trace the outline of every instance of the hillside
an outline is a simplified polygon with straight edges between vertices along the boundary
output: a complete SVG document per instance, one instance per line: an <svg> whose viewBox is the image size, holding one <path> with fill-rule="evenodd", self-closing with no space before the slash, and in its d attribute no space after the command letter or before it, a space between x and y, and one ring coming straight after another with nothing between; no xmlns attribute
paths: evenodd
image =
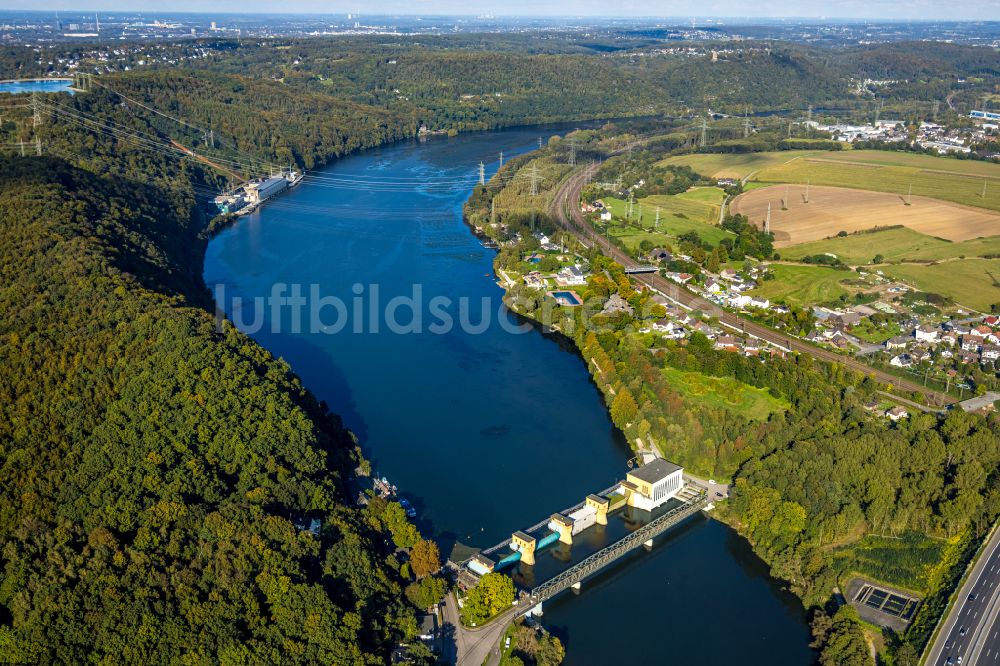
<svg viewBox="0 0 1000 666"><path fill-rule="evenodd" d="M384 540L360 514L344 506L347 472L355 463L352 440L339 423L309 396L287 366L228 325L219 330L207 310L191 306L202 298L191 270L200 266L197 217L181 219L153 188L98 177L55 159L6 160L0 174L0 312L0 629L0 663L80 663L107 660L140 663L246 661L296 663L383 662L392 637L403 635L413 619L403 606L397 572L389 569L379 553ZM323 520L318 537L296 526L306 516Z"/></svg>

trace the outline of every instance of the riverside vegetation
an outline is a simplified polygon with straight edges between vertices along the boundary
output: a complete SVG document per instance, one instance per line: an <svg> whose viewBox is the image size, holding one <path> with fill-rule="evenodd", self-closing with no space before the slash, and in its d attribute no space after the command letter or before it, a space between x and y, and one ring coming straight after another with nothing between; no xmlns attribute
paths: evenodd
<svg viewBox="0 0 1000 666"><path fill-rule="evenodd" d="M715 349L710 341L696 332L687 341L664 341L639 329L662 315L662 306L651 304L649 293L637 290L617 264L558 230L548 215L547 201L556 184L537 196L537 208L492 206L492 201L504 202L504 184L518 182L502 173L472 194L465 215L502 245L495 264L511 276L537 269L524 260L539 251L533 231L547 232L590 267L591 277L579 291L584 301L605 302L616 293L635 311L585 316L583 308L555 307L544 293L519 284L508 288L508 302L519 313L545 321L574 341L605 397L612 419L631 443L653 441L662 454L696 473L733 481L732 499L716 511L750 540L755 550L813 613L814 632L823 664L870 663L871 656L856 614L849 608L833 611L833 590L855 572L918 589L929 596L905 636L889 636L887 657L917 653L927 640L955 580L976 543L1000 513L1000 419L952 411L945 417L918 413L896 424L872 415L863 408L879 388L871 378L803 355L762 360ZM680 373L694 373L766 391L786 408L772 410L762 421L759 412L743 413L675 383ZM928 550L930 560L914 561L908 548L879 547L874 539L897 536ZM565 140L551 143L538 158L549 161ZM533 155L504 168L531 169Z"/></svg>

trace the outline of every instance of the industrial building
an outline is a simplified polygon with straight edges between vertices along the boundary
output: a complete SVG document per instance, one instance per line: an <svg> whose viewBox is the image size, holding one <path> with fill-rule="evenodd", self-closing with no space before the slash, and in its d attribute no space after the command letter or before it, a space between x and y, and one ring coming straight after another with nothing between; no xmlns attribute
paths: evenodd
<svg viewBox="0 0 1000 666"><path fill-rule="evenodd" d="M246 213L250 212L263 202L282 192L299 184L303 176L296 172L289 170L287 173L262 179L256 179L246 183L235 190L215 197L215 202L221 213L226 214L239 212Z"/></svg>
<svg viewBox="0 0 1000 666"><path fill-rule="evenodd" d="M274 176L263 181L251 182L245 186L249 203L258 204L287 189L289 184L287 179L282 176Z"/></svg>
<svg viewBox="0 0 1000 666"><path fill-rule="evenodd" d="M650 511L662 505L674 497L683 488L683 468L660 457L651 462L643 465L634 470L627 473L626 480L621 486L628 491L628 504L633 507Z"/></svg>

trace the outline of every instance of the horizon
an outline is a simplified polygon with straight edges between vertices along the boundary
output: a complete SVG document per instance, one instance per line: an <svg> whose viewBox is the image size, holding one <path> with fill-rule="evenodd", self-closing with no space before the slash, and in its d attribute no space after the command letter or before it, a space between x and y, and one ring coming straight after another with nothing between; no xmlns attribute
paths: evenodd
<svg viewBox="0 0 1000 666"><path fill-rule="evenodd" d="M899 2L888 0L841 2L833 12L804 14L780 9L795 6L801 13L801 3L788 0L764 3L759 12L747 14L732 10L746 5L728 0L705 4L689 0L674 6L675 11L687 7L710 8L704 12L680 12L667 15L655 13L654 3L643 0L625 2L621 14L609 14L606 3L587 0L572 4L577 11L534 11L531 2L517 0L512 4L516 9L498 12L483 2L461 3L454 0L433 0L417 6L395 0L381 3L377 9L359 11L348 4L336 3L331 6L309 0L298 5L302 9L286 9L276 12L266 3L256 0L245 2L222 0L216 10L208 10L193 0L183 0L168 9L138 3L113 1L96 6L80 7L58 1L41 8L21 0L13 3L0 3L0 10L37 14L60 12L87 14L97 12L111 13L118 12L158 15L194 14L209 16L351 16L356 19L405 17L420 18L488 18L507 20L518 19L640 21L726 22L783 21L917 23L987 23L1000 21L1000 3L984 4L960 0L945 7L921 0ZM983 15L984 9L993 15Z"/></svg>

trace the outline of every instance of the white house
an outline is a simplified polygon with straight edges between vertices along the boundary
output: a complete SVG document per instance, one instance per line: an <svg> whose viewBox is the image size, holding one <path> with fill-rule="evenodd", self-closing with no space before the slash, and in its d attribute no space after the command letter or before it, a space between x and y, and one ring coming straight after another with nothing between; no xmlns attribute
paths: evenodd
<svg viewBox="0 0 1000 666"><path fill-rule="evenodd" d="M914 329L914 338L919 341L933 342L937 342L939 337L939 329L926 325L922 325Z"/></svg>
<svg viewBox="0 0 1000 666"><path fill-rule="evenodd" d="M896 356L890 360L890 364L895 367L905 368L913 366L913 361L912 357L908 354L904 353Z"/></svg>
<svg viewBox="0 0 1000 666"><path fill-rule="evenodd" d="M567 285L582 285L586 284L586 276L579 265L572 265L561 269L558 274L557 280L560 284Z"/></svg>
<svg viewBox="0 0 1000 666"><path fill-rule="evenodd" d="M885 412L885 414L888 418L894 422L898 421L903 418L908 418L908 413L906 409L900 406L895 406Z"/></svg>

